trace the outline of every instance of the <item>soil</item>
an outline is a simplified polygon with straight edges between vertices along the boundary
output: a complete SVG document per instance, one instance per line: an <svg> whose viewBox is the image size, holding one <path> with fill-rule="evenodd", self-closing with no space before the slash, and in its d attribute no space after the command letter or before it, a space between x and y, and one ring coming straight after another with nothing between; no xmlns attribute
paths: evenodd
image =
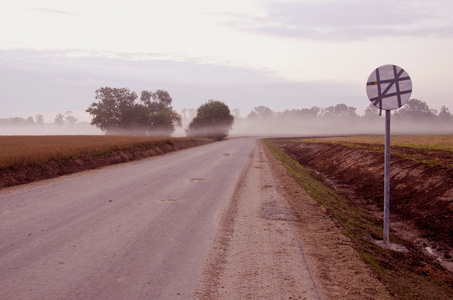
<svg viewBox="0 0 453 300"><path fill-rule="evenodd" d="M418 249L439 262L449 271L453 273L453 153L445 151L435 150L415 149L403 147L391 147L390 183L390 236L395 235L405 240ZM357 204L362 206L382 219L383 203L384 163L384 152L348 147L342 145L321 143L287 142L283 141L275 144L280 148L292 156L295 160L319 174L327 184L339 191ZM427 161L436 158L442 165L432 166L401 157L417 156L417 161Z"/></svg>
<svg viewBox="0 0 453 300"><path fill-rule="evenodd" d="M50 161L46 163L38 165L17 166L12 168L0 170L0 189L6 187L29 183L40 180L53 178L64 175L97 168L114 164L131 161L139 159L163 154L212 142L212 140L203 140L192 140L173 142L155 146L149 149L144 149L140 147L119 151L115 151L96 156L88 154L74 158L68 158Z"/></svg>
<svg viewBox="0 0 453 300"><path fill-rule="evenodd" d="M392 299L382 284L353 248L351 240L342 234L340 227L329 217L325 208L312 199L282 164L275 159L265 145L259 143L253 154L250 166L246 168L232 201L220 217L218 233L204 270L202 283L193 297L197 299L386 299Z"/></svg>

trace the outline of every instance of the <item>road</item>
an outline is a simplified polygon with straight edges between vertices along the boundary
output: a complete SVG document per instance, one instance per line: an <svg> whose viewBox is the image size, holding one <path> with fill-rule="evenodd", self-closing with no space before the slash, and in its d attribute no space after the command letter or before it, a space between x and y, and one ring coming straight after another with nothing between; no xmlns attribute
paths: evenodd
<svg viewBox="0 0 453 300"><path fill-rule="evenodd" d="M216 233L220 214L232 198L243 170L256 143L254 138L236 138L229 140L168 154L163 156L109 167L9 189L0 193L0 299L188 299L200 279L203 264Z"/></svg>
<svg viewBox="0 0 453 300"><path fill-rule="evenodd" d="M0 299L198 299L391 299L384 287L354 249L353 244L329 216L326 209L313 200L281 163L277 161L266 147L255 138L234 138L228 140L147 159L80 173L0 191Z"/></svg>
<svg viewBox="0 0 453 300"><path fill-rule="evenodd" d="M319 291L320 281L315 279L308 264L304 250L299 238L296 225L299 219L292 211L281 191L288 187L282 187L277 177L281 172L272 168L272 162L277 162L262 143L257 143L247 167L236 190L235 194L229 206L227 213L223 214L220 226L204 271L202 283L196 294L196 298L201 300L260 299L340 299L336 297L327 297Z"/></svg>

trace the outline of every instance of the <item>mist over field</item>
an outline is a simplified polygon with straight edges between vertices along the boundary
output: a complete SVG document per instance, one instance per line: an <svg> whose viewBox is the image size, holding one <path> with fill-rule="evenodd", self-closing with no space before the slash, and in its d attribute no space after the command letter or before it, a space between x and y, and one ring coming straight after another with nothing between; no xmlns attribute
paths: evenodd
<svg viewBox="0 0 453 300"><path fill-rule="evenodd" d="M341 104L325 108L313 107L309 109L301 109L287 110L283 112L274 112L265 107L257 107L245 118L237 117L230 135L260 135L273 136L340 135L370 134L375 135L385 134L385 111L379 117L379 109L371 105L366 109L364 115L357 115L356 108ZM442 107L439 113L431 108L424 102L413 98L401 109L391 112L391 134L453 134L453 117L446 106Z"/></svg>
<svg viewBox="0 0 453 300"><path fill-rule="evenodd" d="M365 134L376 135L384 135L385 131L384 117L383 116L374 120L370 120L363 117L355 121L333 120L306 120L294 118L285 119L284 121L273 119L260 122L249 120L245 118L236 119L229 136L296 136L331 135L361 135ZM82 123L74 126L59 126L52 124L46 124L42 126L30 126L22 125L0 126L0 135L105 135L101 130L86 123ZM453 124L440 124L436 122L405 121L397 120L394 117L391 121L391 134L453 134ZM172 136L177 137L187 136L185 130L189 122L185 122L183 127L178 127Z"/></svg>
<svg viewBox="0 0 453 300"><path fill-rule="evenodd" d="M234 122L228 136L301 136L334 135L385 135L385 112L380 116L377 108L370 104L363 115L358 115L355 108L342 103L324 108L317 107L287 110L280 112L275 112L264 106L255 107L251 112L245 115L238 109L232 109L231 112L234 116ZM439 112L431 108L424 102L413 98L403 107L391 112L391 134L396 135L401 134L453 134L453 117L447 107L443 106ZM78 122L72 115L70 111L65 114L58 114L53 123L46 123L40 115L33 117L0 119L0 135L99 135L106 134L102 130L85 122ZM196 109L185 109L177 113L181 116L182 127L177 127L172 136L177 137L186 136L186 130L196 114ZM137 135L134 131L121 130L121 135ZM208 131L213 129L208 127Z"/></svg>
<svg viewBox="0 0 453 300"><path fill-rule="evenodd" d="M99 129L88 124L90 123L85 122L72 125L66 125L60 126L52 123L48 124L34 125L29 125L19 124L15 125L11 124L5 125L0 125L0 135L103 135L104 133Z"/></svg>
<svg viewBox="0 0 453 300"><path fill-rule="evenodd" d="M288 118L283 120L277 119L264 120L260 122L251 121L246 119L240 119L236 121L231 132L231 136L238 135L253 135L276 136L296 136L331 135L385 135L385 118L382 116L374 119L369 119L362 117L355 120L327 119L308 120L293 118ZM402 120L396 120L392 117L391 122L391 134L453 134L453 124L439 124L439 122Z"/></svg>

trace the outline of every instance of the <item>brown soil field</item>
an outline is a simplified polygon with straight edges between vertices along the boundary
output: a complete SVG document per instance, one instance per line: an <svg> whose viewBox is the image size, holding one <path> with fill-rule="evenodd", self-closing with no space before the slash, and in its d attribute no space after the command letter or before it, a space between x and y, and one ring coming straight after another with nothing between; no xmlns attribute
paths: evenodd
<svg viewBox="0 0 453 300"><path fill-rule="evenodd" d="M0 136L0 188L8 187L32 182L105 166L163 154L170 152L213 142L214 141L206 139L140 137L124 136Z"/></svg>
<svg viewBox="0 0 453 300"><path fill-rule="evenodd" d="M452 136L447 136L447 142L443 146L433 143L422 146L413 139L409 142L401 140L398 146L391 145L391 161L390 174L391 178L390 211L390 237L391 243L403 244L409 250L408 254L386 254L390 260L382 259L381 264L392 263L391 256L402 263L398 267L410 269L414 277L421 274L430 280L436 281L451 291L453 287L452 275L453 268L453 167ZM352 205L362 208L381 223L383 215L384 155L383 137L381 142L359 137L359 138L281 139L272 139L272 144L283 150L303 166L316 173L325 184L348 199ZM377 241L382 240L382 232L369 232L367 237L359 237L359 239ZM422 268L430 271L420 272Z"/></svg>

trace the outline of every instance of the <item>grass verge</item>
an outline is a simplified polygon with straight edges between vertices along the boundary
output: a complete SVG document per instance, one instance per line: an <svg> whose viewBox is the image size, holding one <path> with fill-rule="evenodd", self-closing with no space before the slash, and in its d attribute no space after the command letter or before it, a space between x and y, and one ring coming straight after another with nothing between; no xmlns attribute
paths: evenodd
<svg viewBox="0 0 453 300"><path fill-rule="evenodd" d="M272 140L262 140L273 154L291 173L312 198L325 207L329 213L338 223L342 227L342 232L352 240L355 248L362 258L374 271L377 276L384 284L390 293L397 299L453 299L453 277L437 265L435 261L430 260L406 242L391 233L391 243L404 245L409 251L405 253L392 251L381 247L374 243L373 239L382 239L382 222L364 209L339 193L325 185L319 176L301 165L284 152L272 144Z"/></svg>

